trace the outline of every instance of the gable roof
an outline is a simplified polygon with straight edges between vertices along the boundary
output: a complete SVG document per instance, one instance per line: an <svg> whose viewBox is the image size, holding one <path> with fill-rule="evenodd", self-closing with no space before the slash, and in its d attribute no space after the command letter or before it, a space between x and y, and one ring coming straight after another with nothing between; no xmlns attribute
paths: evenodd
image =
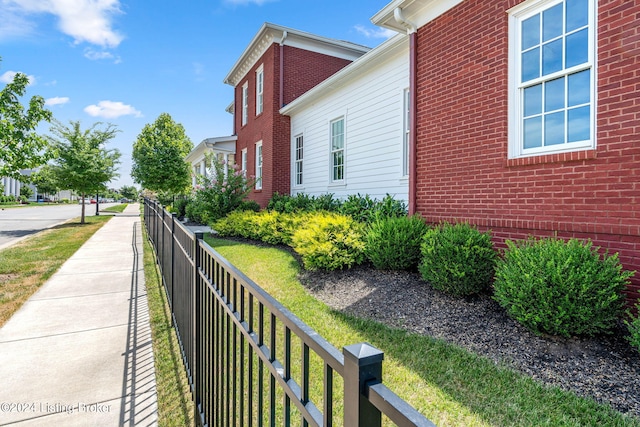
<svg viewBox="0 0 640 427"><path fill-rule="evenodd" d="M344 41L328 38L266 22L262 26L222 82L236 87L239 83L273 43L278 43L353 61L371 49L368 47Z"/></svg>

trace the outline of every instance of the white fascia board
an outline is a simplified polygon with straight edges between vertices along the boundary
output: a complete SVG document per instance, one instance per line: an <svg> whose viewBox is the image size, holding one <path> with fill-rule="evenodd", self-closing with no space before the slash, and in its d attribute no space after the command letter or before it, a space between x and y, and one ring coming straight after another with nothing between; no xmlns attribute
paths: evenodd
<svg viewBox="0 0 640 427"><path fill-rule="evenodd" d="M401 9L405 18L419 28L434 20L464 0L428 0L424 1L410 0L394 0L386 6L371 18L371 22L375 25L401 32L407 32L406 27L396 20L394 14L397 8Z"/></svg>
<svg viewBox="0 0 640 427"><path fill-rule="evenodd" d="M202 158L206 152L207 148L211 148L215 146L217 150L231 153L235 152L235 143L237 140L236 134L231 136L208 138L200 142L197 146L193 148L185 158L186 161L193 164L193 162Z"/></svg>
<svg viewBox="0 0 640 427"><path fill-rule="evenodd" d="M337 89L358 78L368 70L372 69L385 60L396 53L400 50L409 50L408 37L404 34L398 34L389 39L367 53L294 100L279 110L280 114L287 115L292 114L296 110L314 102L317 98L329 91Z"/></svg>
<svg viewBox="0 0 640 427"><path fill-rule="evenodd" d="M240 57L233 66L223 81L226 84L236 87L272 44L279 43L350 60L354 60L370 50L368 47L340 40L331 39L290 28L268 23L264 23Z"/></svg>

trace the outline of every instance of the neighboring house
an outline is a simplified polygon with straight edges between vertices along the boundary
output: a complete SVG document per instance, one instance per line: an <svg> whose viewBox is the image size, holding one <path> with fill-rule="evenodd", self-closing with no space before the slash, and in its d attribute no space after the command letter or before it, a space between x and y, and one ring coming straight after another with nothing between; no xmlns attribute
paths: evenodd
<svg viewBox="0 0 640 427"><path fill-rule="evenodd" d="M275 192L289 195L291 186L290 167L291 158L290 149L291 138L289 117L280 114L280 108L290 103L371 49L344 41L330 39L265 22L261 28L225 78L224 82L234 87L234 132L237 136L236 149L236 160L250 177L256 177L256 184L249 197L264 207Z"/></svg>
<svg viewBox="0 0 640 427"><path fill-rule="evenodd" d="M522 239L530 235L588 239L611 252L618 252L625 269L640 271L640 92L639 88L640 48L637 18L640 14L640 0L436 0L430 1L394 0L371 19L377 25L409 33L413 116L411 135L411 172L409 180L409 201L412 212L420 212L429 222L464 221L492 231L498 245L506 239ZM632 301L640 297L640 273L635 274L628 296Z"/></svg>
<svg viewBox="0 0 640 427"><path fill-rule="evenodd" d="M212 166L206 163L206 156L210 154L220 161L224 161L225 169L231 165L235 164L235 145L237 138L236 136L226 136L228 137L208 138L199 143L186 157L186 161L192 165L192 186L197 186L198 176L207 176L207 169Z"/></svg>
<svg viewBox="0 0 640 427"><path fill-rule="evenodd" d="M389 194L400 200L408 201L408 189L409 69L409 38L405 35L396 35L358 59L280 110L282 114L289 116L291 121L290 166L291 194L303 193L316 196L330 192L340 198L359 193L380 199Z"/></svg>

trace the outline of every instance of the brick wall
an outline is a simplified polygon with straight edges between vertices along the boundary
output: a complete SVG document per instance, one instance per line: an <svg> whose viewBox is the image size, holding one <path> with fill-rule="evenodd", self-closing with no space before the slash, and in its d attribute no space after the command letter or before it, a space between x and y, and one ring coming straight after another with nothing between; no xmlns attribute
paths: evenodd
<svg viewBox="0 0 640 427"><path fill-rule="evenodd" d="M280 58L281 50L279 44L273 44L240 82L235 89L235 127L238 137L236 148L238 161L242 149L247 148L248 158L247 163L248 175L255 175L255 144L262 140L263 168L262 189L252 191L250 198L265 207L274 192L289 194L290 190L290 118L279 114L280 104ZM283 72L283 100L285 104L290 102L350 63L350 61L284 45ZM264 109L262 114L255 116L256 76L255 71L260 65L264 65ZM242 86L249 81L249 111L247 124L242 127Z"/></svg>
<svg viewBox="0 0 640 427"><path fill-rule="evenodd" d="M508 238L523 238L528 235L591 238L595 244L619 253L625 268L638 271L629 294L630 299L640 297L640 95L640 27L636 24L640 11L640 0L600 0L598 9L597 120L597 149L513 160L507 160L508 139L508 17L506 10L521 2L514 0L467 0L418 31L417 90L417 211L431 221L467 221L492 230L499 246Z"/></svg>

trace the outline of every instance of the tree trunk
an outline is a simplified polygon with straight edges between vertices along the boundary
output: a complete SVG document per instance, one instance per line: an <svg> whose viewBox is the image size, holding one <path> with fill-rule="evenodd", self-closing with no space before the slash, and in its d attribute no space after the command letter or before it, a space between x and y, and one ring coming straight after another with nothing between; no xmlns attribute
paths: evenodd
<svg viewBox="0 0 640 427"><path fill-rule="evenodd" d="M86 195L83 193L81 197L82 204L81 205L81 224L85 224L85 199Z"/></svg>

